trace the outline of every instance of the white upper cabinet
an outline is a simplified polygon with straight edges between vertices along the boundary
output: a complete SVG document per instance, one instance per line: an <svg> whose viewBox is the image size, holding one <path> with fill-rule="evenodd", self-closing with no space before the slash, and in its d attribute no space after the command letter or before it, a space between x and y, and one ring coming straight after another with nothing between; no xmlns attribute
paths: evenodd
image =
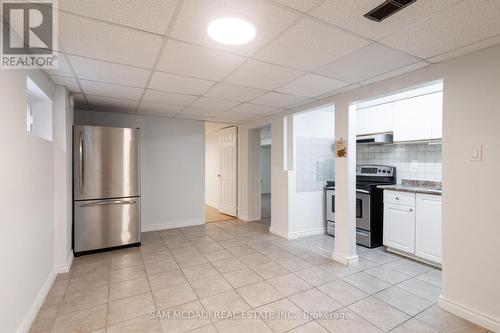
<svg viewBox="0 0 500 333"><path fill-rule="evenodd" d="M387 103L374 106L358 109L356 118L357 128L357 135L361 135L377 133L390 132L394 131L394 114L393 116L394 103Z"/></svg>
<svg viewBox="0 0 500 333"><path fill-rule="evenodd" d="M429 94L401 100L394 102L394 142L441 139L442 135L442 91Z"/></svg>

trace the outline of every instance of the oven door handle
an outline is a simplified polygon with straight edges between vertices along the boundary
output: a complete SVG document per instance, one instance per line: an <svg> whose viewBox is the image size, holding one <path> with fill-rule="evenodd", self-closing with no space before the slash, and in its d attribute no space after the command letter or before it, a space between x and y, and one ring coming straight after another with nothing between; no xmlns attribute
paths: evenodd
<svg viewBox="0 0 500 333"><path fill-rule="evenodd" d="M359 193L369 194L371 192L364 190L360 189L356 189L356 192Z"/></svg>

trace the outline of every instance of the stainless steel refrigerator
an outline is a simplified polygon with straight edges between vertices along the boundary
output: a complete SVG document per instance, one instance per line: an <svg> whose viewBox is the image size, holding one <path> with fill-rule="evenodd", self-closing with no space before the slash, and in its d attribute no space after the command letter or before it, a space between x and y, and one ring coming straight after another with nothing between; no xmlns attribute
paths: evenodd
<svg viewBox="0 0 500 333"><path fill-rule="evenodd" d="M74 251L76 256L101 250L131 245L140 245L140 208L141 204L140 189L140 142L139 129L86 126L74 126L73 150L74 208Z"/></svg>

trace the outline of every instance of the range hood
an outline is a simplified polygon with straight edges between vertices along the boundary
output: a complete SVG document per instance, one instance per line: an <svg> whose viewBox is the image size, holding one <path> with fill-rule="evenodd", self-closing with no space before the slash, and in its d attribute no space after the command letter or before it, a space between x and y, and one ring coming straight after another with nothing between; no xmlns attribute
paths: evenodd
<svg viewBox="0 0 500 333"><path fill-rule="evenodd" d="M368 145L384 144L388 144L393 143L393 134L391 133L385 133L381 134L365 135L357 136L357 144Z"/></svg>

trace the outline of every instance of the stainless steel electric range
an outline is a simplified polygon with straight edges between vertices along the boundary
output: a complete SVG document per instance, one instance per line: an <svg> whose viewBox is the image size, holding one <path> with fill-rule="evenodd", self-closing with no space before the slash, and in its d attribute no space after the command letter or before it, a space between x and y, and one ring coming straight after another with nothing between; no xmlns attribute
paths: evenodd
<svg viewBox="0 0 500 333"><path fill-rule="evenodd" d="M377 165L359 165L356 169L356 244L371 248L381 246L383 242L383 190L377 188L378 185L396 184L396 167ZM326 207L327 233L335 237L335 181L328 181L326 187Z"/></svg>

